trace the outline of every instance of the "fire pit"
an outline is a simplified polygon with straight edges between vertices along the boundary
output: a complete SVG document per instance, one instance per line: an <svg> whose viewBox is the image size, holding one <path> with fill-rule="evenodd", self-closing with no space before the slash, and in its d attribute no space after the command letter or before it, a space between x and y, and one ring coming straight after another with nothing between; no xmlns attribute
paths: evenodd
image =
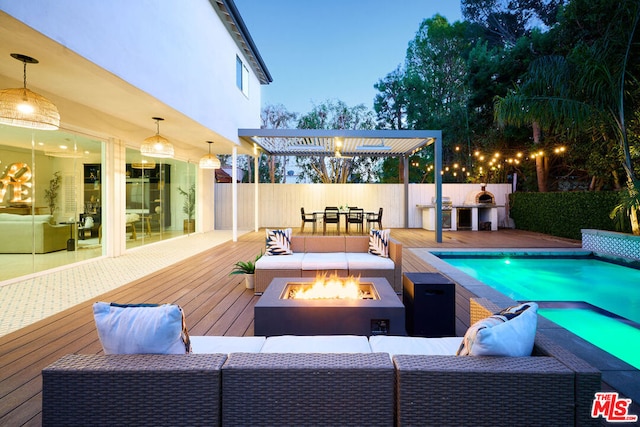
<svg viewBox="0 0 640 427"><path fill-rule="evenodd" d="M341 282L333 285L329 281L318 286L317 279L309 278L275 278L268 287L255 306L254 311L254 335L259 336L288 335L406 335L404 306L385 278L360 278L358 283L354 285L355 291L344 292L335 296L309 297L315 288L335 288L342 292L343 283L349 279L331 278Z"/></svg>

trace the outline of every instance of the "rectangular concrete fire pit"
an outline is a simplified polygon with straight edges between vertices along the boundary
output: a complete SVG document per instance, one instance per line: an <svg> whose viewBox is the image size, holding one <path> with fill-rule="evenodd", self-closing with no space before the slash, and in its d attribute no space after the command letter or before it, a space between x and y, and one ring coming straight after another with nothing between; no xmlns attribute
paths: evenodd
<svg viewBox="0 0 640 427"><path fill-rule="evenodd" d="M254 311L254 335L259 336L290 335L406 335L404 306L386 279L382 278L360 278L361 287L366 295L364 299L289 299L290 289L312 285L316 279L310 278L274 278L255 306Z"/></svg>

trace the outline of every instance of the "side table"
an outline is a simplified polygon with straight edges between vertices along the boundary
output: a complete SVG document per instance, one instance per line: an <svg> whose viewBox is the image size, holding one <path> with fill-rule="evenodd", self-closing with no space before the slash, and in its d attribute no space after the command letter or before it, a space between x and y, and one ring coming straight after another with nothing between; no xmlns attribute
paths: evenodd
<svg viewBox="0 0 640 427"><path fill-rule="evenodd" d="M409 336L438 337L455 336L455 283L440 273L403 273L403 302L405 306L406 329Z"/></svg>

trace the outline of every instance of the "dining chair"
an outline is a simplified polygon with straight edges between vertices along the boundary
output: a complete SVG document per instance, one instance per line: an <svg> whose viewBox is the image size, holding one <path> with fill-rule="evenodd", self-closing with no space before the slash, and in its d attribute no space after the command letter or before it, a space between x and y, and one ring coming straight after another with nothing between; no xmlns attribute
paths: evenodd
<svg viewBox="0 0 640 427"><path fill-rule="evenodd" d="M301 220L302 218L301 228L300 232L303 233L305 225L308 221L312 223L312 233L316 233L316 228L317 218L316 213L305 213L304 207L301 207Z"/></svg>
<svg viewBox="0 0 640 427"><path fill-rule="evenodd" d="M361 208L350 208L346 219L347 233L350 233L350 224L356 224L357 230L361 233L363 232L364 224L364 210Z"/></svg>
<svg viewBox="0 0 640 427"><path fill-rule="evenodd" d="M367 228L370 229L370 224L373 223L377 223L378 225L378 229L382 229L382 224L383 208L381 207L379 208L379 212L378 214L372 213L367 216Z"/></svg>
<svg viewBox="0 0 640 427"><path fill-rule="evenodd" d="M326 234L326 224L336 224L337 233L340 234L340 215L338 207L325 207L323 218L323 234Z"/></svg>

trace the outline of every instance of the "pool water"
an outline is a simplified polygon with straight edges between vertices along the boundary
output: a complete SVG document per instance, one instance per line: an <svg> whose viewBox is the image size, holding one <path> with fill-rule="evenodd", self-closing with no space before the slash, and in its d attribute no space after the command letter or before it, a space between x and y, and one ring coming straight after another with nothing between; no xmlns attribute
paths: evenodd
<svg viewBox="0 0 640 427"><path fill-rule="evenodd" d="M469 275L492 287L513 299L521 301L576 301L585 302L636 323L640 325L640 270L600 260L594 257L563 258L559 257L503 256L499 257L479 256L451 256L439 254L440 258ZM570 308L540 308L540 314L615 356L640 369L640 353L631 351L640 340L640 330L629 324L591 310Z"/></svg>

